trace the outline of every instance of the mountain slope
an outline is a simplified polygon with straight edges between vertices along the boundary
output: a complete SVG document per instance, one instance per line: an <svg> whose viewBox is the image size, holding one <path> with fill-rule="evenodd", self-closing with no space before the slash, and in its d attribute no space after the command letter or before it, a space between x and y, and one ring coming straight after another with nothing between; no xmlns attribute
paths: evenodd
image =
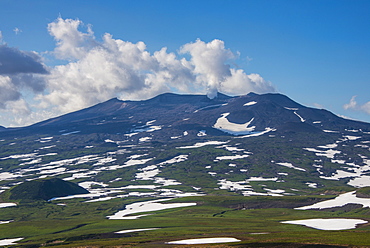
<svg viewBox="0 0 370 248"><path fill-rule="evenodd" d="M208 193L217 194L226 191L236 192L245 195L257 194L272 195L306 194L313 191L370 186L370 146L370 124L343 119L325 110L306 107L281 94L250 94L243 96L231 97L219 94L217 98L211 99L201 95L177 95L168 93L143 101L123 101L113 99L85 109L38 123L28 127L6 130L0 133L0 185L7 186L44 175L62 178L68 181L86 183L90 181L96 183L106 195L110 187L133 187L132 189L124 188L124 192L131 192L136 187L148 187L153 190L152 194L157 196L163 194L168 190L168 194L195 193Z"/></svg>
<svg viewBox="0 0 370 248"><path fill-rule="evenodd" d="M369 124L361 122L343 119L325 110L310 108L303 106L280 94L266 94L260 95L252 93L244 96L230 97L220 94L214 100L202 95L179 95L166 93L145 101L122 101L115 98L88 108L44 121L24 128L8 131L29 132L37 132L41 133L51 131L62 130L79 131L83 133L130 133L138 127L149 127L145 124L149 122L162 127L152 139L168 140L173 136L181 135L185 128L197 133L201 128L214 134L225 135L236 132L228 132L216 126L218 120L224 123L244 124L248 123L244 133L262 131L269 129L284 132L304 130L308 132L321 130L340 131L353 128L370 131ZM232 128L232 124L227 125Z"/></svg>

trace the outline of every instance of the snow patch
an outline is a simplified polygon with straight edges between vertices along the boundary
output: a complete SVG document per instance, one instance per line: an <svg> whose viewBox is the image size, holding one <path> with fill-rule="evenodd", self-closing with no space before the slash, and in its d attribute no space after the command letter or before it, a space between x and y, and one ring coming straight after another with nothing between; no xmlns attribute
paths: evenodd
<svg viewBox="0 0 370 248"><path fill-rule="evenodd" d="M162 210L167 209L183 207L195 206L197 204L195 203L171 203L163 204L159 202L170 200L171 199L158 199L160 200L155 200L143 202L138 202L127 205L125 209L118 212L111 216L107 216L108 219L134 219L144 215L136 216L127 216L133 214L145 212L150 212Z"/></svg>
<svg viewBox="0 0 370 248"><path fill-rule="evenodd" d="M245 154L244 155L240 155L226 156L222 156L216 157L215 161L226 160L230 160L241 159L249 157L249 155Z"/></svg>
<svg viewBox="0 0 370 248"><path fill-rule="evenodd" d="M290 163L286 162L279 162L281 163L276 163L276 164L284 166L290 168L297 170L304 171L306 171L306 169L301 168L294 166Z"/></svg>
<svg viewBox="0 0 370 248"><path fill-rule="evenodd" d="M208 238L190 239L175 241L171 241L166 243L169 244L185 244L183 245L192 244L204 244L221 243L238 242L242 241L234 238L217 237L219 238Z"/></svg>
<svg viewBox="0 0 370 248"><path fill-rule="evenodd" d="M337 207L341 207L347 204L358 204L363 205L364 209L366 207L370 207L370 199L368 198L360 198L356 196L356 191L351 191L353 192L348 192L340 195L333 199L313 204L314 205L305 206L296 208L294 208L298 210L319 209L323 209Z"/></svg>
<svg viewBox="0 0 370 248"><path fill-rule="evenodd" d="M15 245L17 244L15 242L19 241L25 238L15 238L13 239L6 239L0 240L0 246Z"/></svg>
<svg viewBox="0 0 370 248"><path fill-rule="evenodd" d="M320 230L343 230L352 229L356 228L357 225L362 224L368 223L367 221L359 219L352 219L338 218L335 218L331 219L310 219L300 220L286 221L280 222L286 224L290 224L303 225L312 228Z"/></svg>
<svg viewBox="0 0 370 248"><path fill-rule="evenodd" d="M301 116L295 111L294 110L294 114L299 117L299 118L301 122L305 122L305 119Z"/></svg>
<svg viewBox="0 0 370 248"><path fill-rule="evenodd" d="M74 134L81 132L82 131L73 131L71 132L60 134L64 136Z"/></svg>
<svg viewBox="0 0 370 248"><path fill-rule="evenodd" d="M10 207L17 206L17 204L15 203L0 203L0 208Z"/></svg>
<svg viewBox="0 0 370 248"><path fill-rule="evenodd" d="M246 103L242 106L249 106L253 105L257 103L256 101L252 101L247 103Z"/></svg>
<svg viewBox="0 0 370 248"><path fill-rule="evenodd" d="M11 220L7 221L0 221L0 224L7 224L12 222L15 220Z"/></svg>
<svg viewBox="0 0 370 248"><path fill-rule="evenodd" d="M159 229L160 228L147 228L145 229L138 229L124 230L116 232L114 233L118 234L121 234L135 232L147 231Z"/></svg>
<svg viewBox="0 0 370 248"><path fill-rule="evenodd" d="M199 143L193 144L195 145L189 146L177 147L177 149L184 149L197 148L209 145L220 145L228 143L230 141L225 142L217 141L206 141L208 142Z"/></svg>
<svg viewBox="0 0 370 248"><path fill-rule="evenodd" d="M349 140L356 140L362 138L358 136L354 136L346 135L347 136L342 136L345 138Z"/></svg>
<svg viewBox="0 0 370 248"><path fill-rule="evenodd" d="M198 137L206 136L207 135L205 130L200 130L197 134Z"/></svg>

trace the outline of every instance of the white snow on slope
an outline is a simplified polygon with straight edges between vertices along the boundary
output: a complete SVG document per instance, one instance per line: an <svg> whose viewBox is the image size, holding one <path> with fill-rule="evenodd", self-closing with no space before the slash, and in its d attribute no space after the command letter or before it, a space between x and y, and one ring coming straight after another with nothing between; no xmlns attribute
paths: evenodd
<svg viewBox="0 0 370 248"><path fill-rule="evenodd" d="M252 101L247 103L246 103L242 106L249 106L253 105L257 103L256 101Z"/></svg>
<svg viewBox="0 0 370 248"><path fill-rule="evenodd" d="M71 132L60 134L64 136L74 134L81 132L82 131L73 131Z"/></svg>
<svg viewBox="0 0 370 248"><path fill-rule="evenodd" d="M173 158L166 161L160 163L159 165L171 164L176 163L182 162L187 160L188 159L188 155L186 155L182 154L184 155L179 155Z"/></svg>
<svg viewBox="0 0 370 248"><path fill-rule="evenodd" d="M341 207L347 204L358 204L363 205L364 209L366 207L370 207L370 199L368 198L360 198L356 196L356 191L351 191L353 192L348 192L340 195L335 198L336 199L327 200L322 202L316 203L312 205L295 208L295 209L299 210L318 209L323 209L337 207Z"/></svg>
<svg viewBox="0 0 370 248"><path fill-rule="evenodd" d="M351 178L351 179L347 184L352 186L355 187L361 187L370 186L370 177L368 174L370 171L370 159L365 158L367 157L362 156L363 162L366 165L357 165L353 163L347 163L345 169L349 170L351 171L337 170L332 176L328 177L322 176L319 177L325 179L330 180L338 180L344 178ZM330 162L334 163L336 162L345 164L345 161L337 160L333 160Z"/></svg>
<svg viewBox="0 0 370 248"><path fill-rule="evenodd" d="M284 166L290 168L297 170L303 171L307 171L305 169L294 166L290 163L286 162L278 162L280 163L276 163L276 164Z"/></svg>
<svg viewBox="0 0 370 248"><path fill-rule="evenodd" d="M356 140L362 138L358 136L353 136L347 135L342 137L346 138L344 139L352 140Z"/></svg>
<svg viewBox="0 0 370 248"><path fill-rule="evenodd" d="M364 224L368 223L367 221L359 219L352 219L338 218L335 218L331 219L308 219L302 220L286 221L280 222L286 224L290 224L303 225L312 228L322 230L341 230L354 229L359 224Z"/></svg>
<svg viewBox="0 0 370 248"><path fill-rule="evenodd" d="M305 119L301 116L295 111L294 110L294 114L299 117L299 118L301 122L305 122Z"/></svg>
<svg viewBox="0 0 370 248"><path fill-rule="evenodd" d="M25 238L15 238L13 239L6 239L0 240L0 246L15 245L17 244L15 242L19 241Z"/></svg>
<svg viewBox="0 0 370 248"><path fill-rule="evenodd" d="M17 204L15 203L0 203L0 208L10 207L15 206L17 206Z"/></svg>
<svg viewBox="0 0 370 248"><path fill-rule="evenodd" d="M228 143L230 141L225 142L217 141L206 141L208 142L199 143L193 144L195 145L189 146L177 147L177 149L184 149L197 148L209 145L220 145Z"/></svg>
<svg viewBox="0 0 370 248"><path fill-rule="evenodd" d="M253 132L250 134L244 136L236 137L239 138L246 138L251 137L260 136L264 134L272 131L276 131L276 129L268 127L263 131L257 132Z"/></svg>
<svg viewBox="0 0 370 248"><path fill-rule="evenodd" d="M278 179L277 177L271 178L254 177L253 177L250 178L245 181L251 182L249 181L277 181Z"/></svg>
<svg viewBox="0 0 370 248"><path fill-rule="evenodd" d="M12 222L15 220L11 220L7 221L0 221L0 224L7 224Z"/></svg>
<svg viewBox="0 0 370 248"><path fill-rule="evenodd" d="M250 134L255 128L255 126L253 126L249 127L249 126L252 122L255 119L253 118L249 121L243 124L239 124L230 122L229 121L227 118L227 116L231 113L226 113L222 114L222 117L218 118L216 122L212 127L228 133L235 135L239 135Z"/></svg>
<svg viewBox="0 0 370 248"><path fill-rule="evenodd" d="M288 110L297 111L298 109L299 108L295 108L283 107Z"/></svg>
<svg viewBox="0 0 370 248"><path fill-rule="evenodd" d="M332 158L333 159L336 153L337 154L341 153L341 151L337 150L330 149L328 150L318 150L314 148L303 148L303 149L311 152L315 152L316 156L323 156L328 158Z"/></svg>
<svg viewBox="0 0 370 248"><path fill-rule="evenodd" d="M206 244L221 243L238 242L242 241L234 238L217 237L219 238L208 238L190 239L175 241L171 241L166 243L169 244L181 244L185 245L190 244Z"/></svg>
<svg viewBox="0 0 370 248"><path fill-rule="evenodd" d="M6 180L10 180L14 179L18 177L22 177L22 175L20 174L16 174L7 172L4 172L0 173L0 181Z"/></svg>
<svg viewBox="0 0 370 248"><path fill-rule="evenodd" d="M127 205L126 206L125 210L118 211L118 212L111 216L107 216L108 219L135 219L140 217L144 215L136 216L127 216L133 214L145 212L150 212L162 210L167 209L183 207L195 206L197 204L195 203L171 203L163 204L158 202L160 202L169 200L171 199L158 199L160 200L155 200L142 202L138 202Z"/></svg>
<svg viewBox="0 0 370 248"><path fill-rule="evenodd" d="M245 181L241 181L235 182L229 181L226 179L220 179L218 183L220 186L221 184L220 189L224 189L233 191L238 190L250 190L252 186L247 183L249 182Z"/></svg>
<svg viewBox="0 0 370 248"><path fill-rule="evenodd" d="M238 155L226 156L220 156L216 157L215 161L226 160L232 160L246 158L250 156L246 154L242 155Z"/></svg>
<svg viewBox="0 0 370 248"><path fill-rule="evenodd" d="M114 233L121 234L135 232L137 232L146 231L160 229L158 228L147 228L145 229L138 229L124 230L116 232Z"/></svg>
<svg viewBox="0 0 370 248"><path fill-rule="evenodd" d="M339 145L335 143L331 144L329 144L321 146L318 146L318 148L328 149L335 148Z"/></svg>
<svg viewBox="0 0 370 248"><path fill-rule="evenodd" d="M196 113L202 110L206 109L219 107L228 105L228 103L224 103L224 104L211 105L209 106L203 107L199 109L194 111L193 113Z"/></svg>

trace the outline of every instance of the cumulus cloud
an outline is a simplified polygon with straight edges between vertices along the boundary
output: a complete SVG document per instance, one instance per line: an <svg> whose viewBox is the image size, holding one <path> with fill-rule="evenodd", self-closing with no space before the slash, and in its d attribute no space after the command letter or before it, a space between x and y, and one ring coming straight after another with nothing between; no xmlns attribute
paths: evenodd
<svg viewBox="0 0 370 248"><path fill-rule="evenodd" d="M46 74L47 71L44 66L41 62L41 57L37 53L33 52L26 52L15 48L9 47L6 45L0 45L0 75L14 75L20 73L31 73Z"/></svg>
<svg viewBox="0 0 370 248"><path fill-rule="evenodd" d="M88 50L97 45L95 41L94 35L90 25L87 25L87 32L85 33L79 31L78 28L83 25L82 21L78 20L66 19L65 20L60 17L55 21L48 24L48 30L51 36L57 41L57 45L54 51L54 53L58 58L63 59L81 59L88 51Z"/></svg>
<svg viewBox="0 0 370 248"><path fill-rule="evenodd" d="M207 86L207 94L210 98L214 98L219 90L221 83L225 81L227 77L231 77L230 65L225 63L229 60L235 58L235 56L229 49L225 49L224 42L220 40L216 39L208 43L206 43L198 39L196 42L186 44L180 49L180 53L189 53L191 56L191 62L194 66L194 72L197 76L197 80L201 82L205 82Z"/></svg>
<svg viewBox="0 0 370 248"><path fill-rule="evenodd" d="M22 90L29 89L34 93L33 106L28 118L18 118L17 123L25 122L50 115L62 114L73 111L116 97L126 100L142 100L167 92L206 94L211 98L216 97L218 92L234 95L246 94L250 92L263 93L276 91L273 85L257 74L247 74L244 70L232 68L239 57L239 53L226 48L224 42L218 39L206 42L199 39L194 42L188 43L180 47L178 53L170 52L164 47L152 53L148 51L145 42L134 43L115 38L107 33L98 39L94 35L91 25L85 25L81 20L65 19L60 17L48 24L47 29L56 42L55 50L48 52L61 60L60 65L45 69L38 54L1 46L0 53L1 58L1 49L9 58L6 62L10 66L0 67L0 90L5 89L12 94L5 96L0 95L0 101L5 102L22 100ZM23 114L27 113L27 106L23 104L25 110ZM34 109L43 115L34 114Z"/></svg>
<svg viewBox="0 0 370 248"><path fill-rule="evenodd" d="M353 96L350 100L350 102L346 104L343 105L343 108L346 110L353 110L365 112L365 113L370 114L370 101L362 105L357 103L356 98L358 96Z"/></svg>
<svg viewBox="0 0 370 248"><path fill-rule="evenodd" d="M6 45L0 45L0 108L5 108L8 101L16 101L20 99L22 95L22 89L30 90L35 93L39 93L45 90L46 84L44 77L40 76L49 73L41 62L41 58L36 52L28 52L22 51L16 48L9 47Z"/></svg>
<svg viewBox="0 0 370 248"><path fill-rule="evenodd" d="M52 68L48 77L48 93L38 99L52 105L57 105L63 113L81 108L115 97L123 99L146 99L165 92L190 93L206 93L211 98L215 97L219 91L232 95L248 93L252 91L259 93L275 91L274 86L257 74L248 75L241 69L235 70L229 64L239 56L226 48L223 41L216 39L208 43L200 40L183 45L179 50L178 54L168 52L166 47L152 53L148 51L144 42L133 43L119 39L114 39L111 34L105 34L99 42L95 37L91 25L84 25L81 20L64 19L60 17L48 25L49 34L56 40L56 47L52 53L58 58L68 60L69 63Z"/></svg>
<svg viewBox="0 0 370 248"><path fill-rule="evenodd" d="M17 88L12 84L11 79L9 76L0 76L0 108L5 108L6 104L6 102L10 101L14 101L19 99L21 95L21 94Z"/></svg>

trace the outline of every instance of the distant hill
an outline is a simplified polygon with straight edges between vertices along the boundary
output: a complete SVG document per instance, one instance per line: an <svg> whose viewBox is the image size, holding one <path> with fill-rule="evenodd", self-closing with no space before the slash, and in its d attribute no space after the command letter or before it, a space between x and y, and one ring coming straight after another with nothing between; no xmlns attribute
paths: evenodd
<svg viewBox="0 0 370 248"><path fill-rule="evenodd" d="M3 193L8 196L6 197L10 200L48 200L55 197L59 197L78 194L82 194L89 193L87 190L74 183L70 182L57 178L53 178L51 179L40 179L31 181L27 181L16 186L12 188L7 192Z"/></svg>

